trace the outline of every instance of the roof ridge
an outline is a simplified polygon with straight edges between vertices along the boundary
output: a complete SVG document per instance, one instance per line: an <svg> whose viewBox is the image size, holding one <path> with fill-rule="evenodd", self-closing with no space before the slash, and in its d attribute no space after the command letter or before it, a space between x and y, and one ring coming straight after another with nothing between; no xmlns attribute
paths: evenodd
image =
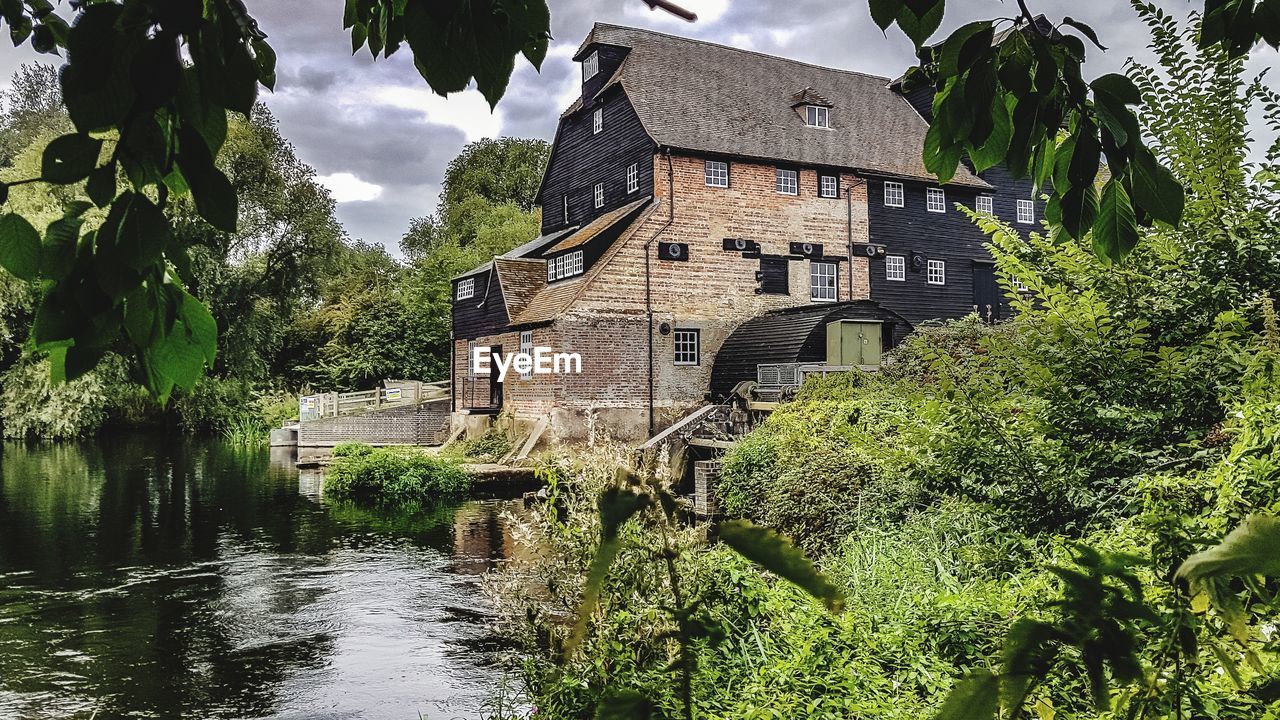
<svg viewBox="0 0 1280 720"><path fill-rule="evenodd" d="M644 28L596 21L593 25L592 35L596 27L604 27L632 31L719 48L732 51L791 63L817 69L836 72L863 77L875 80L881 80L887 83L892 82L891 78L860 71L818 64L779 55L774 55L698 38L693 38Z"/></svg>

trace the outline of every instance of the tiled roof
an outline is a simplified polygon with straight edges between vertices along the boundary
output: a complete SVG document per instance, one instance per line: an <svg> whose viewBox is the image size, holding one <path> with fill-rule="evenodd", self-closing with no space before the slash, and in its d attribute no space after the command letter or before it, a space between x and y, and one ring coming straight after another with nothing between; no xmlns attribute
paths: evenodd
<svg viewBox="0 0 1280 720"><path fill-rule="evenodd" d="M536 238L497 257L506 258L520 258L537 253L541 250L560 239L569 233L577 230L578 226L571 226ZM451 278L455 280L487 271L493 266L493 262L487 262Z"/></svg>
<svg viewBox="0 0 1280 720"><path fill-rule="evenodd" d="M597 218L587 225L550 248L547 253L555 253L585 244L631 213L649 200L648 196L606 213Z"/></svg>
<svg viewBox="0 0 1280 720"><path fill-rule="evenodd" d="M626 58L600 92L621 84L649 135L658 145L703 153L714 153L814 166L826 166L929 181L935 178L924 168L921 154L928 125L901 95L889 88L889 78L823 67L725 46L633 28L596 23L578 54L595 43L631 48ZM793 99L800 87L831 103L830 129L809 128L794 109ZM991 187L961 166L950 183L981 188Z"/></svg>
<svg viewBox="0 0 1280 720"><path fill-rule="evenodd" d="M792 108L801 105L811 105L831 107L834 105L811 87L807 87L792 95Z"/></svg>
<svg viewBox="0 0 1280 720"><path fill-rule="evenodd" d="M651 203L634 216L624 213L619 217L631 217L629 225L623 229L620 235L584 275L578 278L547 284L545 282L545 268L543 272L543 287L528 303L522 310L514 314L509 306L510 327L549 322L560 316L576 299L582 290L605 268L609 262L626 243L636 228L640 227L652 211L658 207L658 203ZM627 207L636 208L639 202Z"/></svg>
<svg viewBox="0 0 1280 720"><path fill-rule="evenodd" d="M522 259L499 257L494 260L496 272L507 308L508 317L512 317L527 305L532 298L546 285L546 261L539 259Z"/></svg>

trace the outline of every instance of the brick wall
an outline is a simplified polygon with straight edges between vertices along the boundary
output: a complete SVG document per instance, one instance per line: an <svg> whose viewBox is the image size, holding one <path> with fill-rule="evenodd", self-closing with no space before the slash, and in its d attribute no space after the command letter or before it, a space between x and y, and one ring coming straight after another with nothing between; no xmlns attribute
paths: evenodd
<svg viewBox="0 0 1280 720"><path fill-rule="evenodd" d="M300 446L325 447L344 442L360 442L376 445L439 445L447 441L452 421L447 400L392 408L355 415L307 421L299 425L298 442Z"/></svg>
<svg viewBox="0 0 1280 720"><path fill-rule="evenodd" d="M672 157L675 217L670 226L667 159L654 157L655 191L663 203L604 256L605 265L566 314L550 325L534 329L534 344L582 355L581 375L536 375L526 381L509 371L504 384L504 408L524 417L550 414L558 437L582 437L586 416L618 438L635 439L647 434L649 322L645 312L645 255L650 254L649 273L652 295L656 424L661 428L703 402L717 350L730 333L744 321L769 310L811 304L808 259L789 262L789 295L756 294L759 261L721 250L723 237L741 237L759 242L764 255L788 255L790 242L823 243L826 257L839 256L838 295L840 300L868 298L867 260L847 257L846 245L851 209L853 242L867 242L866 185L850 174L840 176L842 198L819 198L817 171L800 169L797 196L775 193L775 166L732 162L730 188L706 187L703 158ZM466 341L455 344L458 409L489 405L489 378L467 379ZM699 328L702 355L698 366L674 365L674 334L656 331L665 323L674 328ZM659 261L650 239L689 243L688 262ZM519 350L518 331L477 339L477 345L502 345L506 353ZM843 197L847 188L853 203Z"/></svg>

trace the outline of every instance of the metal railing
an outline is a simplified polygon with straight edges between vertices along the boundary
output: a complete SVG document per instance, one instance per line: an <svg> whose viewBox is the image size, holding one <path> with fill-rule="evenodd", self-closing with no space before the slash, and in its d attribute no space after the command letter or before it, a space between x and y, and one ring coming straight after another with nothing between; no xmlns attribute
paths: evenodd
<svg viewBox="0 0 1280 720"><path fill-rule="evenodd" d="M389 383L387 387L364 391L341 393L327 393L299 396L299 419L303 422L311 420L357 414L393 407L449 399L451 382L445 380L430 383L412 382Z"/></svg>

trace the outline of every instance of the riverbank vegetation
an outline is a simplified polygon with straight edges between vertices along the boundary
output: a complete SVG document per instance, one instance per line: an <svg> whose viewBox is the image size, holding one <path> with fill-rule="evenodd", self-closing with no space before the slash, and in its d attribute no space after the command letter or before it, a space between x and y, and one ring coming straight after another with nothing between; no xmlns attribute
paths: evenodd
<svg viewBox="0 0 1280 720"><path fill-rule="evenodd" d="M971 319L922 329L893 354L881 372L814 379L725 456L719 487L728 517L778 528L813 557L832 589L783 581L804 576L796 561L765 573L741 555L743 525L709 526L680 522L664 481L650 469L620 482L614 473L631 462L622 450L547 464L548 495L517 535L533 550L529 559L489 579L505 630L529 652L522 669L531 703L546 718L943 718L947 720L1010 718L1280 718L1276 533L1280 508L1280 335L1274 303L1280 295L1280 144L1262 152L1262 164L1248 166L1247 111L1257 108L1271 127L1280 126L1280 98L1216 50L1192 50L1195 30L1142 6L1161 66L1128 68L1144 97L1144 120L1155 147L1189 191L1183 225L1145 230L1123 265L1112 265L1084 239L1020 232L989 217L973 217L986 232L1017 319L993 328Z"/></svg>
<svg viewBox="0 0 1280 720"><path fill-rule="evenodd" d="M324 491L334 497L393 503L417 502L427 504L461 496L471 487L471 479L456 462L429 454L417 448L389 447L376 448L359 443L345 443L334 447L332 460L324 475Z"/></svg>
<svg viewBox="0 0 1280 720"><path fill-rule="evenodd" d="M400 243L404 259L394 258L381 243L350 239L336 218L333 198L283 136L266 105L257 104L247 118L232 113L218 164L238 190L240 218L235 232L220 231L204 221L188 200L172 203L167 211L180 243L189 245L187 266L179 268L189 292L210 309L218 330L218 359L200 383L160 406L141 385L136 361L111 351L96 368L72 383L51 384L47 357L34 347L31 331L40 290L37 281L23 281L0 269L0 431L9 438L66 439L113 429L172 427L203 434L261 434L296 414L296 396L303 391L367 390L388 377L434 381L448 376L449 278L537 235L539 223L533 201L548 151L546 142L516 139L486 140L469 145L447 170L438 211L413 221ZM0 100L0 181L38 176L44 146L71 127L60 95L57 71L50 65L23 65ZM42 228L86 195L83 182L63 186L17 185L9 195L9 207Z"/></svg>

